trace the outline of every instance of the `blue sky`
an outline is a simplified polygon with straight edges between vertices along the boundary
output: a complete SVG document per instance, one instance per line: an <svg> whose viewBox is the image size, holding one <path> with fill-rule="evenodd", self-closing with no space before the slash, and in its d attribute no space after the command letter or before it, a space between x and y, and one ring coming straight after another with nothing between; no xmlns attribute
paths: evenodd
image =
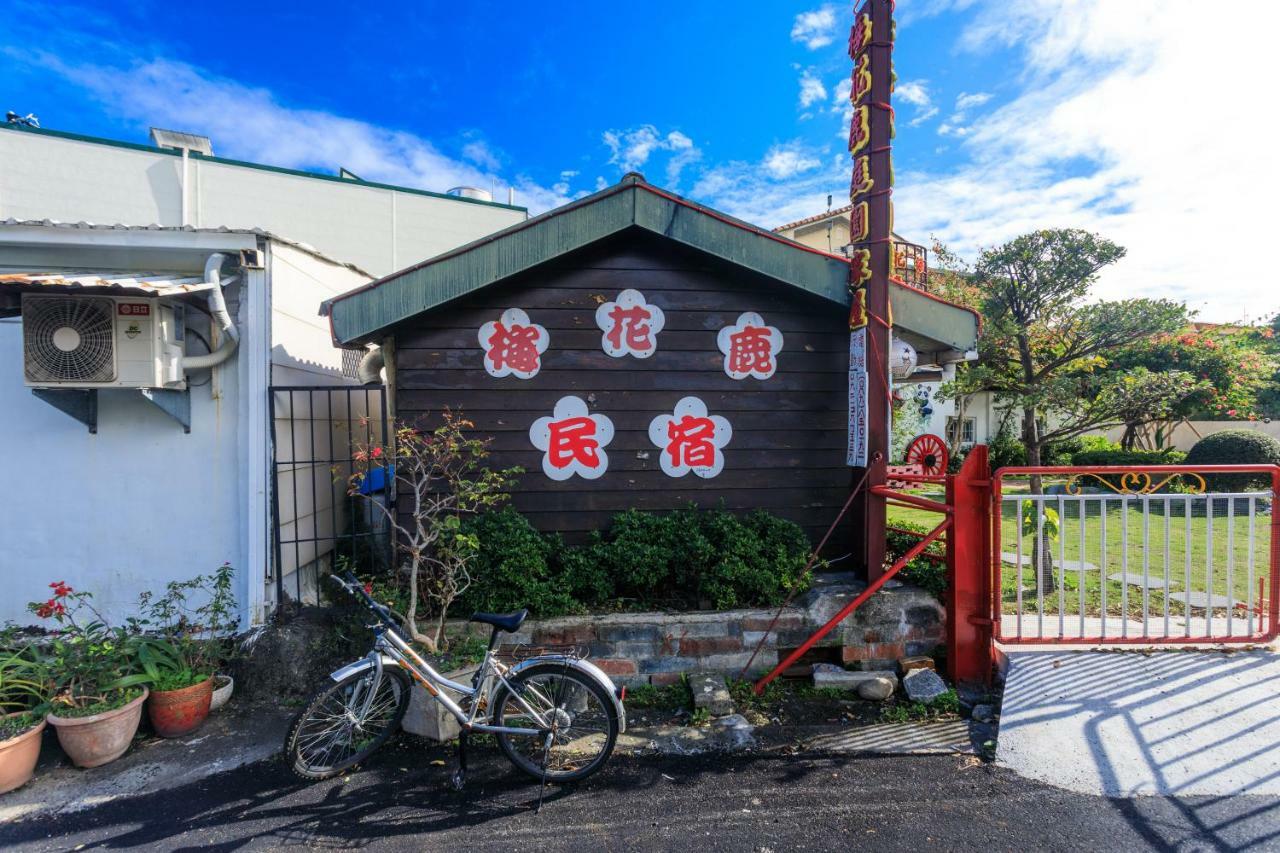
<svg viewBox="0 0 1280 853"><path fill-rule="evenodd" d="M652 181L762 225L772 226L823 210L829 192L842 204L848 181L845 43L851 7L817 2L414 3L364 5L314 3L283 10L258 3L179 4L142 0L85 6L11 1L0 6L0 86L7 109L37 113L45 127L136 141L153 125L208 134L219 155L332 173L341 165L366 178L441 190L460 183L491 187L502 200L509 185L535 213L612 182L633 167ZM1212 65L1231 84L1224 96L1187 57L1205 49L1199 4L1177 0L900 0L898 49L897 228L922 243L936 236L966 255L1035 227L1076 226L1094 229L1129 247L1129 257L1104 277L1103 295L1165 295L1185 299L1207 319L1238 320L1280 310L1280 288L1260 275L1221 288L1221 254L1208 247L1210 235L1225 232L1265 244L1270 198L1256 164L1271 160L1256 99L1276 4L1255 3L1251 24ZM1212 100L1222 108L1215 119L1188 108Z"/></svg>

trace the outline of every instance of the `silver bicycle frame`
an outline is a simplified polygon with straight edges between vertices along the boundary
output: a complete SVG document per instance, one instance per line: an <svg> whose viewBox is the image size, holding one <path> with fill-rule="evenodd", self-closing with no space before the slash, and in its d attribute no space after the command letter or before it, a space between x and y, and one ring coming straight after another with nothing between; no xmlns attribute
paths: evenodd
<svg viewBox="0 0 1280 853"><path fill-rule="evenodd" d="M375 679L364 702L365 714L381 680L384 657L407 672L412 677L468 731L498 733L531 737L545 734L552 728L547 720L526 702L505 677L505 669L494 658L492 650L488 650L480 666L474 686L452 681L436 671L401 638L393 631L381 633L369 657L332 674L335 679L367 666L370 659L375 669ZM481 703L472 700L470 714L446 693L446 689L468 697L491 695L494 679L506 686L516 704L543 727L538 729L500 726L480 721Z"/></svg>

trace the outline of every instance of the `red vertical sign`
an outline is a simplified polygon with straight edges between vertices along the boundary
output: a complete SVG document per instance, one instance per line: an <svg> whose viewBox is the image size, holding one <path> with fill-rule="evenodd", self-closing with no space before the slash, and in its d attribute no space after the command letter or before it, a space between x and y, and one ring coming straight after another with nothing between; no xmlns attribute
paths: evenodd
<svg viewBox="0 0 1280 853"><path fill-rule="evenodd" d="M893 85L892 55L894 32L891 0L867 0L856 12L849 40L849 55L853 64L850 95L853 108L848 144L852 158L850 232L850 380L848 464L856 468L872 467L865 486L883 484L889 444L889 281L892 259L892 164L893 112L891 104ZM865 538L864 567L869 580L883 572L885 515L884 500L864 489L854 507L854 524L861 527Z"/></svg>

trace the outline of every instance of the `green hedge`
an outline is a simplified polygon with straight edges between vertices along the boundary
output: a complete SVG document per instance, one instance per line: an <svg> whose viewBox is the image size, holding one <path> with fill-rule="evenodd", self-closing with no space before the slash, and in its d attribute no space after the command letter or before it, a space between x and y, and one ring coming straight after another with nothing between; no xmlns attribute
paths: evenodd
<svg viewBox="0 0 1280 853"><path fill-rule="evenodd" d="M1252 464L1280 464L1280 442L1264 433L1247 430L1226 430L1201 438L1186 456L1186 463L1193 465ZM1244 491L1270 487L1270 477L1264 474L1239 474L1235 475L1216 475L1206 478L1208 488L1212 491Z"/></svg>
<svg viewBox="0 0 1280 853"><path fill-rule="evenodd" d="M941 539L930 543L923 553L905 565L897 577L904 581L920 587L941 599L947 587L944 544ZM890 528L886 533L886 565L891 564L920 542L921 537L900 531L913 531L925 535L933 529L928 526L903 520L891 522Z"/></svg>
<svg viewBox="0 0 1280 853"><path fill-rule="evenodd" d="M1187 454L1181 451L1171 449L1160 451L1137 451L1109 450L1087 451L1075 454L1072 458L1071 464L1078 466L1143 466L1179 464L1186 459Z"/></svg>
<svg viewBox="0 0 1280 853"><path fill-rule="evenodd" d="M742 518L721 509L703 510L691 505L665 514L628 510L615 516L607 533L595 533L584 546L568 546L557 536L540 533L521 515L509 507L465 521L463 531L477 535L481 551L469 565L471 584L452 609L459 616L474 610L506 611L528 606L535 615L543 618L598 609L727 609L778 604L802 584L800 576L812 548L805 533L795 524L758 510Z"/></svg>

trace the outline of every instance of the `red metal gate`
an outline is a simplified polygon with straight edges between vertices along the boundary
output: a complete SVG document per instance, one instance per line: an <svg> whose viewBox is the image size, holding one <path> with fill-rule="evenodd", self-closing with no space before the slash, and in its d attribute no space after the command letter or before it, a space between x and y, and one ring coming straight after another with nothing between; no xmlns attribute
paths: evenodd
<svg viewBox="0 0 1280 853"><path fill-rule="evenodd" d="M1074 467L1020 467L1000 469L991 480L990 612L996 641L1014 644L1183 644L1268 642L1276 637L1280 616L1280 520L1274 512L1280 491L1280 466L1236 465L1228 466Z"/></svg>

